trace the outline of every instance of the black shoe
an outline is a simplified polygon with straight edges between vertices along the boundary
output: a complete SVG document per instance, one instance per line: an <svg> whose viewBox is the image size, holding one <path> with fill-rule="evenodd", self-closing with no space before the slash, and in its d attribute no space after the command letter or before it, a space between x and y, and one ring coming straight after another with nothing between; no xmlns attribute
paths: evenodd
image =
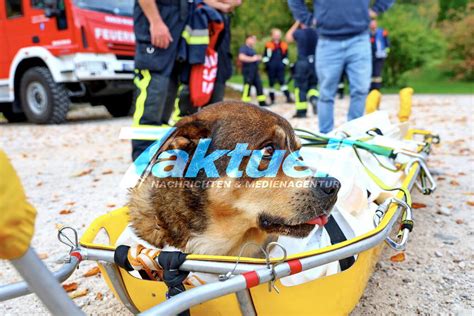
<svg viewBox="0 0 474 316"><path fill-rule="evenodd" d="M269 95L270 100L270 104L272 104L272 106L275 102L275 94L272 92L270 92Z"/></svg>
<svg viewBox="0 0 474 316"><path fill-rule="evenodd" d="M286 98L286 102L289 103L294 103L294 100L292 99L290 94L288 90L286 90L285 89L284 94Z"/></svg>
<svg viewBox="0 0 474 316"><path fill-rule="evenodd" d="M297 111L293 117L294 118L306 118L307 116L307 110L297 110Z"/></svg>
<svg viewBox="0 0 474 316"><path fill-rule="evenodd" d="M272 104L267 104L266 101L259 101L259 105L263 107L266 107L271 105Z"/></svg>

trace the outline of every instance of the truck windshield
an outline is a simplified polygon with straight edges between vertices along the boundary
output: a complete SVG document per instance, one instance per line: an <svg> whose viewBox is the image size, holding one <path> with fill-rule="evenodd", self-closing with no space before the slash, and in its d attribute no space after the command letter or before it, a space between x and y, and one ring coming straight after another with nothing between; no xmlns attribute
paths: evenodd
<svg viewBox="0 0 474 316"><path fill-rule="evenodd" d="M124 16L132 16L133 12L134 0L99 0L101 1L93 0L74 0L75 5L80 8L96 11L114 14Z"/></svg>

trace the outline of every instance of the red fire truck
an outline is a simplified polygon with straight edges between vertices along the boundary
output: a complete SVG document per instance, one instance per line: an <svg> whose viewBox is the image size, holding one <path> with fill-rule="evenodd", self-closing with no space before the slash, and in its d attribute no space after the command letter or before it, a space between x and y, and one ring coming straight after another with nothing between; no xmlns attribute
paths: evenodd
<svg viewBox="0 0 474 316"><path fill-rule="evenodd" d="M134 69L133 58L135 46L132 15L134 0L0 0L0 111L9 122L27 121L38 123L64 123L71 102L89 102L93 105L105 105L109 112L115 117L128 115L133 101L133 75Z"/></svg>

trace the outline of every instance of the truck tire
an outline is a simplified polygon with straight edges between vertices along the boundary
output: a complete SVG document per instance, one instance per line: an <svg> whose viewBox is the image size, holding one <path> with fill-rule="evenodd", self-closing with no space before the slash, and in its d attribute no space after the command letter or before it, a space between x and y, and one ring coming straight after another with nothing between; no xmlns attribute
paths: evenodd
<svg viewBox="0 0 474 316"><path fill-rule="evenodd" d="M59 124L65 122L67 113L70 105L70 101L66 90L64 86L55 82L49 70L45 67L34 67L25 72L21 79L20 88L20 98L23 111L30 122L42 124Z"/></svg>
<svg viewBox="0 0 474 316"><path fill-rule="evenodd" d="M6 118L9 123L14 123L23 122L27 120L27 119L24 113L17 113L13 112L12 108L12 104L1 104L0 107L4 117Z"/></svg>
<svg viewBox="0 0 474 316"><path fill-rule="evenodd" d="M134 103L134 99L133 92L130 92L125 94L119 95L110 96L104 99L103 98L103 103L106 108L110 114L114 117L123 117L128 116L132 114L132 108Z"/></svg>

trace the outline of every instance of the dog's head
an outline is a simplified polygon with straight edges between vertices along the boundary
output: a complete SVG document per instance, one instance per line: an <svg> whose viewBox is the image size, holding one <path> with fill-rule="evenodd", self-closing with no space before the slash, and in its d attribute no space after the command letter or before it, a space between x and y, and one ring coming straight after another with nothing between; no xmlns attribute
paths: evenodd
<svg viewBox="0 0 474 316"><path fill-rule="evenodd" d="M177 224L181 233L185 230L189 230L190 239L186 240L186 251L228 254L236 252L244 241L262 241L272 234L299 237L306 237L316 224L325 224L328 215L336 200L340 184L335 178L315 178L312 171L302 178L297 178L285 172L285 168L298 172L309 169L298 164L300 158L296 154L301 145L289 123L283 118L274 113L256 106L238 102L224 102L210 106L191 116L182 119L175 125L176 129L152 160L153 165L161 162L161 153L172 150L184 151L190 157L182 167L183 173L191 177L178 177L153 180L160 182L178 181L182 183L186 181L187 185L181 187L155 186L157 190L173 192L172 201L178 206L174 213L170 211L168 216L181 222ZM205 169L195 170L197 166L192 166L191 158L198 153L199 143L203 139L210 139L206 156L222 149L221 156L213 162L219 178L210 178ZM208 242L213 243L220 239L227 240L228 250L202 251L202 243ZM164 223L166 215L160 214L156 216L158 228L169 227L171 223ZM155 204L168 199L150 197ZM167 155L165 161L174 161L178 158ZM141 236L149 241L144 234L139 232ZM169 238L168 243L172 242L175 238ZM265 175L266 170L274 170ZM189 187L189 182L197 185ZM154 190L148 190L152 196ZM183 248L183 244L174 245ZM168 171L174 167L169 166Z"/></svg>

